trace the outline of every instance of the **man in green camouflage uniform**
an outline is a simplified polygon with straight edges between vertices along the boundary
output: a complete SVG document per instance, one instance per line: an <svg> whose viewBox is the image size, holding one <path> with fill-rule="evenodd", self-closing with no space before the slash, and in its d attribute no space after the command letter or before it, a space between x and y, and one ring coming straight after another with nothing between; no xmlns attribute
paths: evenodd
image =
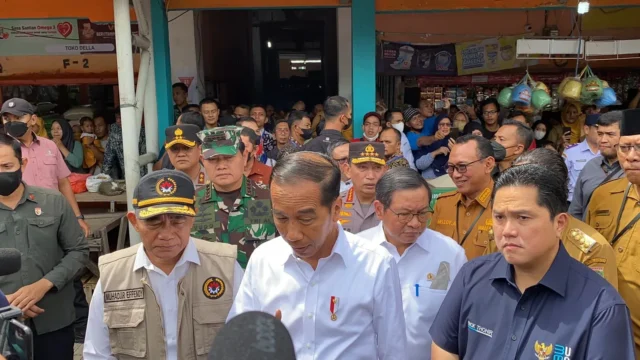
<svg viewBox="0 0 640 360"><path fill-rule="evenodd" d="M242 127L226 126L201 131L197 134L202 141L202 161L210 181L196 193L197 214L191 235L196 238L234 244L238 246L238 261L244 269L251 254L258 245L277 236L277 231L271 213L270 191L267 185L258 184L244 176L244 168L247 158L240 136Z"/></svg>

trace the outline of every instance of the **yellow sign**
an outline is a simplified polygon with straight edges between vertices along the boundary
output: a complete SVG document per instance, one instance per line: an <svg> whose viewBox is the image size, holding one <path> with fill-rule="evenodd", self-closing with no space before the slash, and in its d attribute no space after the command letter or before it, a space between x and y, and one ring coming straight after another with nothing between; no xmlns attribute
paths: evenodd
<svg viewBox="0 0 640 360"><path fill-rule="evenodd" d="M457 43L455 46L457 63L458 75L467 75L497 71L525 66L524 60L516 60L516 42L519 37L501 37L469 42Z"/></svg>

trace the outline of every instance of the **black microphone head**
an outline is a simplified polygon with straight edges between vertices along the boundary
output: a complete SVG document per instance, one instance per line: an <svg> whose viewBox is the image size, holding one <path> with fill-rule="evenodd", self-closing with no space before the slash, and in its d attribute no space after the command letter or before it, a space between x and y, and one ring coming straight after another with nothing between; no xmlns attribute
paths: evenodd
<svg viewBox="0 0 640 360"><path fill-rule="evenodd" d="M255 311L241 314L230 320L218 333L208 355L208 360L296 360L294 347L290 334L283 324L272 315Z"/></svg>
<svg viewBox="0 0 640 360"><path fill-rule="evenodd" d="M21 253L17 249L13 248L0 248L0 276L10 275L19 271L21 267Z"/></svg>

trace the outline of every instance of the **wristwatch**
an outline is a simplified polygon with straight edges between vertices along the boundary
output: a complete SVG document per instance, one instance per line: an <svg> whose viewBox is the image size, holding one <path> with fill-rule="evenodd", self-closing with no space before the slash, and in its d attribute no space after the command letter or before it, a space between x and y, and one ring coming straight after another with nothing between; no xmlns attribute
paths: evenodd
<svg viewBox="0 0 640 360"><path fill-rule="evenodd" d="M76 216L76 218L80 220L84 220L85 218L85 216L81 214L81 215Z"/></svg>

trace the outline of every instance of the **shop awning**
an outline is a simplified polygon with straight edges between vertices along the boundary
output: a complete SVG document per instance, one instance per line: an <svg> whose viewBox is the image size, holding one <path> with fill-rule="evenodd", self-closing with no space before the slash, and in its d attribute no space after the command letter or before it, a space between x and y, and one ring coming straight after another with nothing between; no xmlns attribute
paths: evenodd
<svg viewBox="0 0 640 360"><path fill-rule="evenodd" d="M113 0L108 0L79 1L75 0L31 0L29 6L25 6L24 0L0 0L0 19L70 18L88 18L95 22L102 22L113 21ZM408 12L492 9L498 10L507 9L523 9L564 7L575 8L579 0L522 0L516 1L488 0L376 0L376 12ZM169 0L168 5L168 10L194 9L236 9L245 8L330 7L349 6L352 0ZM637 0L590 0L591 7L638 6ZM131 10L132 19L136 18Z"/></svg>

